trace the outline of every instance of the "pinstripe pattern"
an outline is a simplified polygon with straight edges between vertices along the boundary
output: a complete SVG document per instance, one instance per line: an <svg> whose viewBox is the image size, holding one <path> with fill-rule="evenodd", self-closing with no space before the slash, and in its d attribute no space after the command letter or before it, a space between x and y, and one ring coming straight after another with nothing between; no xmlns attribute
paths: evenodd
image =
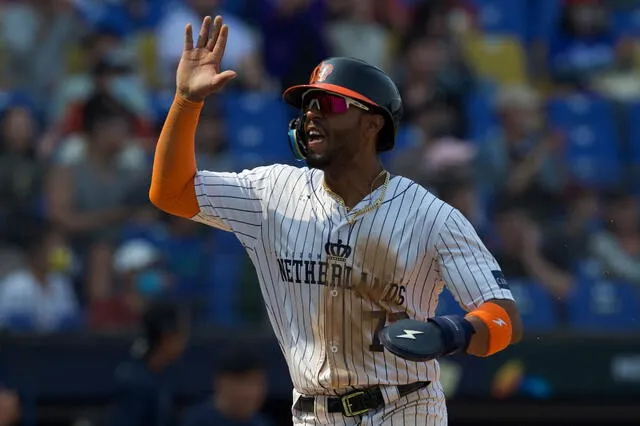
<svg viewBox="0 0 640 426"><path fill-rule="evenodd" d="M439 384L439 366L437 362L415 363L398 358L381 349L374 338L377 328L402 316L424 320L434 314L442 287L448 286L461 305L469 310L492 298L512 299L510 292L500 287L492 275L499 267L467 220L457 211L411 180L397 176L391 177L385 199L379 208L366 214L350 225L347 220L347 212L322 189L322 171L280 165L272 165L236 173L198 172L194 182L201 211L193 220L235 233L244 246L256 269L269 318L288 365L296 391L308 395L337 395L355 389L375 385L392 385L430 380L433 384L425 389L389 404L372 418L364 418L362 424L425 424L446 425L446 410ZM298 416L295 424L342 424L344 419ZM380 194L378 189L363 200L356 210Z"/></svg>

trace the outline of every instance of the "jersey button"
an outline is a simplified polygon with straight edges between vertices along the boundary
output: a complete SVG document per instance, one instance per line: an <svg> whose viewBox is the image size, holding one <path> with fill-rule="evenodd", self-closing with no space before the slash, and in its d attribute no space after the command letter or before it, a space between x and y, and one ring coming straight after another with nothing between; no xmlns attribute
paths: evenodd
<svg viewBox="0 0 640 426"><path fill-rule="evenodd" d="M333 353L337 353L338 351L338 347L334 345L332 347L331 345L331 350Z"/></svg>

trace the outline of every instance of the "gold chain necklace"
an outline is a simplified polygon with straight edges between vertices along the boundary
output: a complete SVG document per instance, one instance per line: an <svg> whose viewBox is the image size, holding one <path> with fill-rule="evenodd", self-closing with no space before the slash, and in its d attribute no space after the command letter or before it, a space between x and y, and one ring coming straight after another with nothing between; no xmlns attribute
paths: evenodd
<svg viewBox="0 0 640 426"><path fill-rule="evenodd" d="M357 218L369 212L378 208L381 204L386 194L390 177L390 173L383 169L373 180L370 188L372 188L377 179L383 175L386 175L380 194L374 203L368 205L361 209L353 211L345 205L344 201L341 197L328 187L325 180L323 178L323 187L328 194L346 210L347 214L347 220L349 224L353 224ZM350 212L352 216L348 216Z"/></svg>

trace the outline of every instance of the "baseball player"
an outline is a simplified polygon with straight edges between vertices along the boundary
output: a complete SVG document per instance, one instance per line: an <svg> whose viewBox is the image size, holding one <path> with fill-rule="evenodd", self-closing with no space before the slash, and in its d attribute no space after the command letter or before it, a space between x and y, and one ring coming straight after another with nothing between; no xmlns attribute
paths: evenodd
<svg viewBox="0 0 640 426"><path fill-rule="evenodd" d="M177 92L165 122L156 151L149 199L163 211L234 233L243 244L256 269L268 314L294 384L292 414L294 425L447 425L447 412L436 358L462 352L484 358L520 340L522 329L518 311L498 265L463 215L411 180L390 174L381 164L378 153L392 149L402 110L402 101L395 83L381 70L362 61L348 58L328 58L313 70L309 83L289 88L283 93L284 100L300 110L300 116L289 124L289 140L294 154L306 162L306 168L275 164L235 173L196 170L194 136L204 98L220 91L237 74L220 68L228 33L221 17L206 17L194 47L191 26L186 26L184 51L177 72ZM464 316L434 316L439 296L445 284L468 313Z"/></svg>

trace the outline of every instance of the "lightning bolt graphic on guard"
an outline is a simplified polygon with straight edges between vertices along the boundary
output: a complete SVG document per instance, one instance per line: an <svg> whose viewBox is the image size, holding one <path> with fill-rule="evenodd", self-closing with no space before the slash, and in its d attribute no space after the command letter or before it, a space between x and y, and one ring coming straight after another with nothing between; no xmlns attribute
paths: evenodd
<svg viewBox="0 0 640 426"><path fill-rule="evenodd" d="M501 318L499 318L492 321L494 322L494 323L501 327L507 325L505 321Z"/></svg>
<svg viewBox="0 0 640 426"><path fill-rule="evenodd" d="M403 330L405 334L399 335L395 337L402 338L404 338L416 340L416 339L415 335L419 334L423 334L423 332L414 330L407 330L405 329Z"/></svg>

